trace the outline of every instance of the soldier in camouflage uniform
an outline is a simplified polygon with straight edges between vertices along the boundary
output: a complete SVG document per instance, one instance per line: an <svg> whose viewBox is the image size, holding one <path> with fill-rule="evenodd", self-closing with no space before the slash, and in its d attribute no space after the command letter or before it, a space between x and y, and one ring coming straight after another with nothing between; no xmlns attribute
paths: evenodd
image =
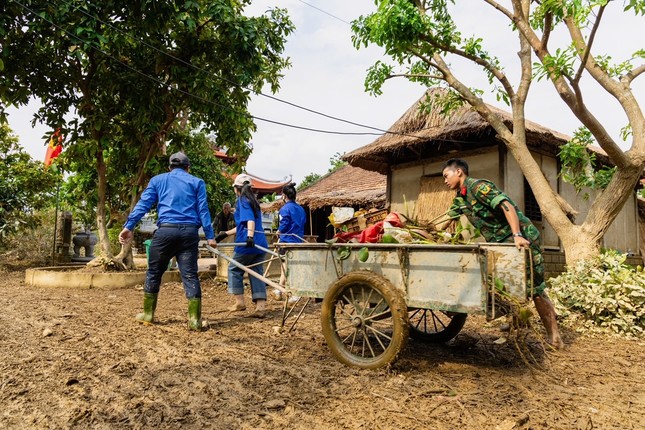
<svg viewBox="0 0 645 430"><path fill-rule="evenodd" d="M490 181L472 178L468 177L468 164L462 159L450 159L444 164L443 171L444 182L450 189L457 190L457 194L449 211L450 217L456 217L462 214L466 216L472 225L479 230L487 242L500 243L504 242L515 243L518 249L522 247L529 248L532 257L533 275L533 300L539 315L546 330L549 343L558 349L564 346L559 334L554 307L545 292L544 271L543 258L539 242L539 233L537 229L531 222L517 207L514 202Z"/></svg>

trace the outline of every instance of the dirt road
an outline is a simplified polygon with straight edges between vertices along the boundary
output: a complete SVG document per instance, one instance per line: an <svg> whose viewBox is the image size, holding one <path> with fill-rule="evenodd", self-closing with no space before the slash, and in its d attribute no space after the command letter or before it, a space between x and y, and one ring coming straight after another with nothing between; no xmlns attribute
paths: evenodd
<svg viewBox="0 0 645 430"><path fill-rule="evenodd" d="M447 345L427 345L410 340L400 359L389 369L370 371L351 369L339 363L330 353L320 330L320 304L310 306L292 334L276 334L282 303L269 301L270 317L261 321L223 311L232 303L223 286L212 281L204 282L203 314L210 327L201 333L189 333L186 327L186 303L180 283L163 285L156 316L161 323L151 328L137 324L133 318L141 307L142 291L135 289L121 290L41 289L24 286L22 271L0 272L0 428L145 429L459 429L645 429L645 342L581 336L564 329L567 351L541 358L542 372L529 369L509 344L495 344L501 333L480 318L470 318L461 334Z"/></svg>

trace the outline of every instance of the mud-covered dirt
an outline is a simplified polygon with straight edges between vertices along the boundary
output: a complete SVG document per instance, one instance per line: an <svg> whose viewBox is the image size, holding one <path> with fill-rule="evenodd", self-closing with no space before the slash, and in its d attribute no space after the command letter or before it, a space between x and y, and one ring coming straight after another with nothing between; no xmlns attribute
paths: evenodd
<svg viewBox="0 0 645 430"><path fill-rule="evenodd" d="M232 314L225 310L232 302L223 285L210 281L203 282L203 316L209 328L201 333L189 332L186 326L186 303L180 283L163 285L156 314L159 325L143 326L133 320L142 305L141 289L123 290L42 289L25 286L23 270L0 272L0 429L87 429L157 428L162 429L484 429L645 429L645 342L583 336L564 329L567 350L544 356L534 344L542 369L526 366L510 344L494 344L501 334L496 323L488 324L482 318L470 318L457 338L446 345L428 345L410 340L398 361L388 369L369 371L347 368L330 354L320 329L320 304L310 305L292 333L277 334L282 303L270 300L268 318L262 320L247 318L244 313Z"/></svg>

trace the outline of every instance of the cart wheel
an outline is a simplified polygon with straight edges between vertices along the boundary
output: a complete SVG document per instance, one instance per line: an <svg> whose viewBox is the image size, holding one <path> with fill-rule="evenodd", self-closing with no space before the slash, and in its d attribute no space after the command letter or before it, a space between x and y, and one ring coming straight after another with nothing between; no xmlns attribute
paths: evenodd
<svg viewBox="0 0 645 430"><path fill-rule="evenodd" d="M327 292L322 304L321 315L322 331L330 349L337 359L347 365L367 369L375 369L393 362L405 345L409 332L407 308L403 296L388 280L377 274L366 271L356 271L343 276L334 283Z"/></svg>
<svg viewBox="0 0 645 430"><path fill-rule="evenodd" d="M459 313L439 311L426 309L408 309L408 315L410 327L409 333L413 339L425 342L440 343L447 342L453 338L460 332L464 325L468 315L464 313Z"/></svg>

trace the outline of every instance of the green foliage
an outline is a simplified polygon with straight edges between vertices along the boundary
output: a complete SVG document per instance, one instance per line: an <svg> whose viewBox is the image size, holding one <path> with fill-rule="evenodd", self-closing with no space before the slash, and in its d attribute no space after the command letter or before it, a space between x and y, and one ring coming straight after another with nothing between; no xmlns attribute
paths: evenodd
<svg viewBox="0 0 645 430"><path fill-rule="evenodd" d="M10 237L37 227L43 221L37 214L38 210L55 204L55 193L56 185L60 179L54 168L45 169L43 163L34 161L18 144L18 140L6 124L0 124L0 248L5 247Z"/></svg>
<svg viewBox="0 0 645 430"><path fill-rule="evenodd" d="M122 229L122 225L116 225L108 229L108 238L110 243L110 247L113 254L117 254L121 248L119 241L119 235Z"/></svg>
<svg viewBox="0 0 645 430"><path fill-rule="evenodd" d="M599 67L613 77L619 77L627 73L632 69L632 65L629 61L625 61L621 63L617 64L611 64L612 57L608 55L599 55L594 58Z"/></svg>
<svg viewBox="0 0 645 430"><path fill-rule="evenodd" d="M635 14L640 15L644 15L645 13L645 1L641 0L627 0L626 3L624 10L626 11L629 10L633 10Z"/></svg>
<svg viewBox="0 0 645 430"><path fill-rule="evenodd" d="M331 165L327 173L331 173L337 170L342 167L347 165L347 161L346 163L342 158L344 155L344 153L337 152L331 157L330 158L330 163Z"/></svg>
<svg viewBox="0 0 645 430"><path fill-rule="evenodd" d="M270 203L275 201L276 199L276 193L274 192L275 193L268 194L262 197L259 201L263 203Z"/></svg>
<svg viewBox="0 0 645 430"><path fill-rule="evenodd" d="M463 106L465 102L461 95L455 91L448 88L445 92L441 93L437 92L428 94L426 96L420 103L419 111L427 113L434 112L444 116L448 116L455 110Z"/></svg>
<svg viewBox="0 0 645 430"><path fill-rule="evenodd" d="M306 188L311 185L315 183L322 178L322 175L315 173L312 172L304 177L304 178L297 187L297 191L299 191Z"/></svg>
<svg viewBox="0 0 645 430"><path fill-rule="evenodd" d="M588 149L588 146L593 143L593 137L589 131L585 128L579 128L574 134L572 140L561 146L558 155L560 159L562 166L560 174L564 181L572 184L578 193L585 188L596 189L605 189L617 168L604 166L597 168L596 155ZM586 193L585 198L590 197Z"/></svg>
<svg viewBox="0 0 645 430"><path fill-rule="evenodd" d="M449 47L462 44L461 37L446 8L449 1L441 0L432 1L428 9L422 14L410 0L384 0L376 2L378 8L376 13L360 17L352 23L352 42L357 49L373 44L384 48L386 55L390 56L398 65L405 67L410 80L423 82L428 85L438 84L438 80L430 74L428 59L432 57L433 53L442 51ZM375 95L381 95L383 82L393 75L394 67L378 60L369 70L365 82L366 90ZM470 40L471 52L476 49ZM472 55L479 55L478 51ZM420 64L420 59L425 65Z"/></svg>
<svg viewBox="0 0 645 430"><path fill-rule="evenodd" d="M577 54L573 46L563 49L557 48L554 55L546 55L543 61L534 63L534 76L538 81L544 78L548 78L551 80L556 80L563 76L572 76L574 72L575 63L574 65Z"/></svg>
<svg viewBox="0 0 645 430"><path fill-rule="evenodd" d="M590 260L582 261L556 278L549 280L551 293L558 311L571 323L582 321L582 330L604 331L642 338L645 334L645 273L640 266L635 269L625 264L626 255L613 251L608 251Z"/></svg>
<svg viewBox="0 0 645 430"><path fill-rule="evenodd" d="M390 78L394 70L393 66L384 63L379 60L368 69L365 81L365 90L372 95L382 95L382 87L385 81Z"/></svg>
<svg viewBox="0 0 645 430"><path fill-rule="evenodd" d="M6 251L0 257L0 270L4 265L16 267L39 267L52 265L52 256L54 235L55 217L55 207L51 206L40 210L34 211L33 215L34 221L32 224L33 227L23 228L15 234L4 237L0 248L0 252Z"/></svg>

